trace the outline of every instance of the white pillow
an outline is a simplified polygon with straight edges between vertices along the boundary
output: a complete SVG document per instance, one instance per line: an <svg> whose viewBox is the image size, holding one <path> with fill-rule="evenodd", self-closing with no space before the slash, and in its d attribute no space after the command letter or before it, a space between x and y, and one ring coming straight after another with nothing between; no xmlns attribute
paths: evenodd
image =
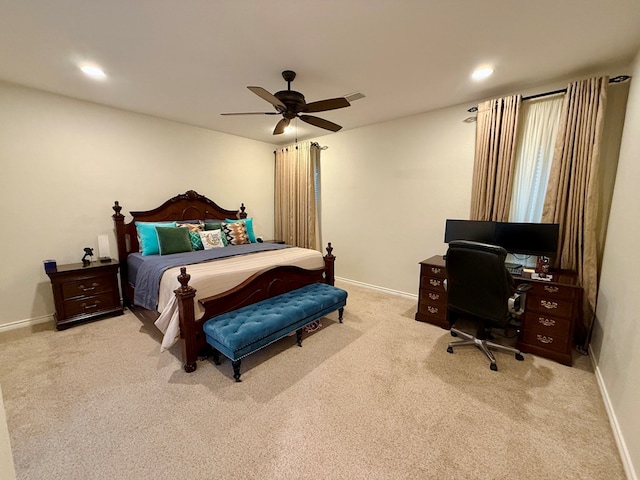
<svg viewBox="0 0 640 480"><path fill-rule="evenodd" d="M205 231L198 232L202 241L203 246L205 250L216 248L225 247L222 238L222 230L209 230Z"/></svg>

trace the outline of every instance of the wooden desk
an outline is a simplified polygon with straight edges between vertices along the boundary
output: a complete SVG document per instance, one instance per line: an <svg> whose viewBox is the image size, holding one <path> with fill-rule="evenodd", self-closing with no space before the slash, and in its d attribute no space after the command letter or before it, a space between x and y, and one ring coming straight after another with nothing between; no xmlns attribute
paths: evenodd
<svg viewBox="0 0 640 480"><path fill-rule="evenodd" d="M532 279L530 274L525 272L522 276L513 276L516 283L529 283L533 286L528 292L517 346L521 351L538 355L568 365L572 365L572 350L575 325L581 320L582 304L582 289L575 274L565 272L553 273L553 281L547 281ZM416 320L430 323L446 329L450 328L447 317L447 303L445 282L446 278L446 263L442 256L438 255L420 262L420 280L418 310L415 316Z"/></svg>

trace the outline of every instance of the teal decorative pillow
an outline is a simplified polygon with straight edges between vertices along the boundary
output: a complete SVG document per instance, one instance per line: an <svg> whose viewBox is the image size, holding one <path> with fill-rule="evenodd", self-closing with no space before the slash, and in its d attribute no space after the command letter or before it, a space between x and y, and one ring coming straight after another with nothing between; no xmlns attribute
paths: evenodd
<svg viewBox="0 0 640 480"><path fill-rule="evenodd" d="M198 220L194 220L192 221L182 221L177 223L177 226L188 229L192 247L193 250L203 250L203 245L199 233L204 230L204 223Z"/></svg>
<svg viewBox="0 0 640 480"><path fill-rule="evenodd" d="M231 219L225 219L225 223L229 223L244 222L246 226L246 229L247 233L250 243L256 243L256 238L254 232L252 218L246 218L244 219L237 220Z"/></svg>
<svg viewBox="0 0 640 480"><path fill-rule="evenodd" d="M197 231L193 231L189 230L189 235L191 243L192 249L195 251L199 250L203 250L204 248L200 235L200 233L204 233L203 232Z"/></svg>
<svg viewBox="0 0 640 480"><path fill-rule="evenodd" d="M166 255L170 254L188 252L192 251L192 247L188 228L156 227L160 255Z"/></svg>
<svg viewBox="0 0 640 480"><path fill-rule="evenodd" d="M148 255L155 255L159 254L159 247L156 227L176 227L176 222L135 222L141 252L143 256Z"/></svg>
<svg viewBox="0 0 640 480"><path fill-rule="evenodd" d="M226 238L227 245L238 245L247 244L251 243L248 237L246 225L243 221L239 221L231 223L222 223L222 230L223 234Z"/></svg>

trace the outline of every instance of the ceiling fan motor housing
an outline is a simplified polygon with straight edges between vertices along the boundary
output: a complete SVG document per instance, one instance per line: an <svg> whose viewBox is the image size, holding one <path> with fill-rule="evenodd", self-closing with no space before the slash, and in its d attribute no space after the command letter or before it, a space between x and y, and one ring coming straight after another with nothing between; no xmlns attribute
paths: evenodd
<svg viewBox="0 0 640 480"><path fill-rule="evenodd" d="M288 118L293 119L297 113L303 112L306 106L305 96L299 92L291 90L283 90L275 93L274 96L287 106L287 110L283 114Z"/></svg>

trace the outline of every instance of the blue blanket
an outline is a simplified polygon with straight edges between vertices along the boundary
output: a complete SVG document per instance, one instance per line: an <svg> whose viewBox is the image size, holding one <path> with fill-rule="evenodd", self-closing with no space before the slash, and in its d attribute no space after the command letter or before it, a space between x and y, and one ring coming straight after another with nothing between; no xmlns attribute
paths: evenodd
<svg viewBox="0 0 640 480"><path fill-rule="evenodd" d="M141 306L149 310L157 310L158 300L160 281L163 274L168 269L179 266L185 266L234 256L279 249L290 248L290 245L267 243L251 243L251 244L232 246L168 255L153 255L141 257L143 261L138 267L135 281L134 304Z"/></svg>

